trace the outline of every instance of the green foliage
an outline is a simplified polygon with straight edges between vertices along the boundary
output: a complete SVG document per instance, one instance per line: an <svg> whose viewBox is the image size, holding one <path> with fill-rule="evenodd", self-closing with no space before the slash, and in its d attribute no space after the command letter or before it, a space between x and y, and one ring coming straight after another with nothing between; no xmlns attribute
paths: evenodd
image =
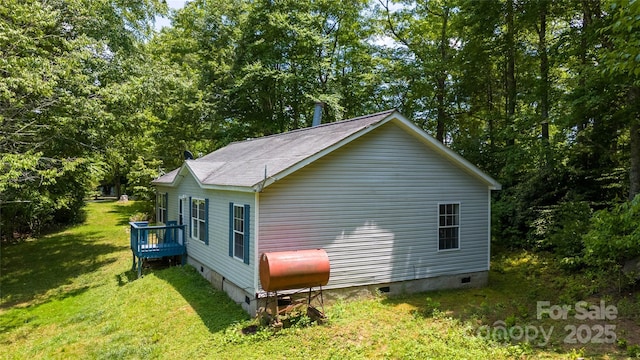
<svg viewBox="0 0 640 360"><path fill-rule="evenodd" d="M428 316L435 316L439 313L441 304L437 301L432 299L431 297L427 297L426 299L425 314Z"/></svg>
<svg viewBox="0 0 640 360"><path fill-rule="evenodd" d="M640 20L638 16L640 13L640 2L633 0L610 0L608 2L611 19L610 23L602 28L600 32L609 36L613 43L610 51L605 58L606 64L606 71L611 74L617 74L621 73L631 78L637 86L640 86Z"/></svg>
<svg viewBox="0 0 640 360"><path fill-rule="evenodd" d="M580 266L583 253L583 246L582 237L589 229L592 210L588 203L581 201L564 201L550 209L546 210L543 215L539 219L536 232L540 239L540 247L554 252L561 260L564 265L568 268L576 268Z"/></svg>
<svg viewBox="0 0 640 360"><path fill-rule="evenodd" d="M7 154L0 155L0 162L3 175L0 176L0 211L2 216L0 220L0 238L4 239L13 240L15 236L23 236L38 232L53 224L63 224L75 222L82 220L82 211L83 201L91 184L92 177L89 160L83 159L65 159L59 160L46 158L40 153L28 153L19 155Z"/></svg>
<svg viewBox="0 0 640 360"><path fill-rule="evenodd" d="M585 262L590 265L607 270L617 269L623 265L625 260L633 259L640 256L640 229L638 225L640 221L640 196L636 196L632 201L621 203L609 209L604 209L594 213L589 232L584 236L585 256Z"/></svg>
<svg viewBox="0 0 640 360"><path fill-rule="evenodd" d="M129 121L138 112L140 103L128 99L137 99L130 77L140 63L136 56L141 41L150 34L149 21L167 6L155 0L130 2L74 0L70 1L2 0L0 4L0 50L2 54L2 81L0 85L0 196L2 210L0 238L7 239L15 235L24 236L50 226L69 223L79 219L84 198L105 173L119 179L126 171L127 158L122 149L136 149L140 147L114 142L121 134L137 127L139 122Z"/></svg>
<svg viewBox="0 0 640 360"><path fill-rule="evenodd" d="M155 189L150 185L151 181L159 176L159 167L161 163L159 160L154 160L146 161L143 157L139 156L131 165L131 168L128 175L129 182L129 186L132 191L132 195L136 197L136 199L149 201L155 199Z"/></svg>

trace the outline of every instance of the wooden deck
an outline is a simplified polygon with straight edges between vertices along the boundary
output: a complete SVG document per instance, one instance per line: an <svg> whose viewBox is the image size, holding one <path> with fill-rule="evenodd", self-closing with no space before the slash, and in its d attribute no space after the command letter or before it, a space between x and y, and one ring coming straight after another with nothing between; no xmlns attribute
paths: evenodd
<svg viewBox="0 0 640 360"><path fill-rule="evenodd" d="M184 243L185 236L184 235L185 225L179 225L174 221L168 221L167 224L158 226L149 226L148 222L130 222L130 244L133 255L133 262L132 269L137 269L138 277L141 277L142 267L142 263L144 259L158 258L181 255L183 265L186 260L186 247Z"/></svg>

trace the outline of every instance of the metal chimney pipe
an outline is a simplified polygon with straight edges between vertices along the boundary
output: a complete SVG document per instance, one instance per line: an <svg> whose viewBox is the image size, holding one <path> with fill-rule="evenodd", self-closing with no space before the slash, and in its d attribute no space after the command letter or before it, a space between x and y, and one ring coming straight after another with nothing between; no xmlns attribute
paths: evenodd
<svg viewBox="0 0 640 360"><path fill-rule="evenodd" d="M312 125L313 127L317 126L321 124L322 116L322 111L324 106L324 102L317 101L316 103L315 101L315 106L313 120Z"/></svg>

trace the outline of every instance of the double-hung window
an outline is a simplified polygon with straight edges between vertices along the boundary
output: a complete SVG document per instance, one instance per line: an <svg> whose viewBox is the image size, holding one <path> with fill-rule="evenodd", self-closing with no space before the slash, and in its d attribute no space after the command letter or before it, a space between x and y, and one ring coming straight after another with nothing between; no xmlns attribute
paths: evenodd
<svg viewBox="0 0 640 360"><path fill-rule="evenodd" d="M207 242L207 218L206 201L203 199L195 199L195 198L191 200L190 218L191 216L191 237L200 241Z"/></svg>
<svg viewBox="0 0 640 360"><path fill-rule="evenodd" d="M244 214L244 206L240 205L234 205L233 212L233 221L234 257L239 259L244 260L244 239L245 235Z"/></svg>
<svg viewBox="0 0 640 360"><path fill-rule="evenodd" d="M156 199L156 210L157 208L156 221L159 223L165 224L167 221L167 208L168 194L166 193L158 193Z"/></svg>
<svg viewBox="0 0 640 360"><path fill-rule="evenodd" d="M438 221L439 221L438 232L438 250L444 250L457 249L459 248L460 204L458 203L448 203L446 204L439 204Z"/></svg>
<svg viewBox="0 0 640 360"><path fill-rule="evenodd" d="M250 205L246 204L242 205L242 204L229 203L229 256L242 261L246 264L250 263L250 210Z"/></svg>

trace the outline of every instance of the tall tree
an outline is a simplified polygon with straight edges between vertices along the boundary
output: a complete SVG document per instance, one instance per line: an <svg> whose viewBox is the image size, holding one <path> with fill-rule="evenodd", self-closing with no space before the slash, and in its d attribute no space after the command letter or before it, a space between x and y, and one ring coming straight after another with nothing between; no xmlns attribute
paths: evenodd
<svg viewBox="0 0 640 360"><path fill-rule="evenodd" d="M606 35L607 44L604 59L605 72L615 76L624 95L624 99L619 110L619 115L624 125L629 132L630 157L629 174L629 199L633 199L640 191L640 20L640 3L636 1L622 0L614 0L609 3L610 16L606 25L602 30Z"/></svg>
<svg viewBox="0 0 640 360"><path fill-rule="evenodd" d="M548 146L549 136L549 109L550 105L549 100L549 61L547 43L547 17L549 5L549 1L543 0L538 3L539 23L536 29L538 34L538 50L540 61L540 82L539 87L541 136L543 140Z"/></svg>
<svg viewBox="0 0 640 360"><path fill-rule="evenodd" d="M386 0L378 0L381 7L381 16L386 23L387 33L405 49L399 50L406 53L406 61L421 74L417 79L413 78L411 82L418 92L419 98L414 102L415 108L402 109L411 116L427 114L425 122L435 121L435 138L444 143L447 132L453 130L454 126L450 124L452 102L452 85L451 74L453 70L455 53L452 45L460 41L455 36L451 34L450 27L452 13L452 5L450 1L423 1L412 4L401 2L390 2ZM432 109L436 111L433 116L428 116ZM435 99L434 103L431 98Z"/></svg>
<svg viewBox="0 0 640 360"><path fill-rule="evenodd" d="M105 133L101 127L109 111L103 100L103 89L123 79L113 75L125 72L119 66L123 58L131 55L136 44L150 31L149 22L161 5L154 1L125 2L95 1L25 1L1 0L0 5L0 51L2 55L0 95L0 200L6 204L13 203L2 211L2 237L9 237L14 232L30 232L54 222L66 222L78 216L83 199L100 169L93 165Z"/></svg>

